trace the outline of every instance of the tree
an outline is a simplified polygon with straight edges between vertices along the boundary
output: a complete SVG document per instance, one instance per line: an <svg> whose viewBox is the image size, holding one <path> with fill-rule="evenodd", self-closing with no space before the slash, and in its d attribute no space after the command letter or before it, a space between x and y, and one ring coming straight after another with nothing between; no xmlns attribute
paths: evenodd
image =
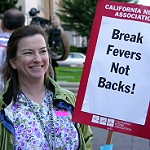
<svg viewBox="0 0 150 150"><path fill-rule="evenodd" d="M95 10L97 2L97 0L64 0L60 0L59 5L58 3L60 10L59 8L59 12L55 14L60 18L62 25L62 27L66 30L71 31L75 31L76 33L76 35L87 36L88 36L90 31L92 22L94 17Z"/></svg>
<svg viewBox="0 0 150 150"><path fill-rule="evenodd" d="M74 31L76 32L76 36L80 36L79 35L84 37L85 36L88 38L90 35L90 33L93 21L94 16L97 3L97 0L60 0L58 4L59 8L57 13L56 14L59 18L61 22L61 26L66 30L70 31ZM139 1L137 0L113 0L111 1L125 2L129 2L136 3Z"/></svg>
<svg viewBox="0 0 150 150"><path fill-rule="evenodd" d="M19 0L0 0L0 18L2 18L3 13L7 10L11 8L18 8L20 10L23 8L21 6L17 7L16 6L16 5L18 1Z"/></svg>

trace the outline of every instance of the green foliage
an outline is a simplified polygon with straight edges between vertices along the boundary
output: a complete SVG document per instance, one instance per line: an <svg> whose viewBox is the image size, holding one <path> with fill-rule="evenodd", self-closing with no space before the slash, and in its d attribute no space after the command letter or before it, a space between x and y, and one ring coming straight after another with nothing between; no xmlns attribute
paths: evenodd
<svg viewBox="0 0 150 150"><path fill-rule="evenodd" d="M87 47L82 47L70 46L70 52L80 52L84 54L86 54Z"/></svg>
<svg viewBox="0 0 150 150"><path fill-rule="evenodd" d="M0 0L0 19L2 17L3 13L7 10L11 8L18 8L20 10L23 8L21 6L17 7L16 6L16 5L18 1L19 0Z"/></svg>
<svg viewBox="0 0 150 150"><path fill-rule="evenodd" d="M79 35L84 37L85 35L88 39L89 38L92 25L94 17L96 7L97 3L98 0L60 0L60 2L58 4L59 8L57 13L56 14L60 19L62 24L61 24L64 29L70 31L75 31L77 36ZM137 0L113 0L111 1L126 2L136 3L139 1Z"/></svg>
<svg viewBox="0 0 150 150"><path fill-rule="evenodd" d="M57 67L55 68L57 76L57 81L60 82L65 82L63 81L68 82L80 82L82 71L83 68L81 67Z"/></svg>
<svg viewBox="0 0 150 150"><path fill-rule="evenodd" d="M89 36L89 33L91 29L92 23L94 16L96 6L97 2L97 0L61 0L58 5L59 5L60 9L59 8L59 13L56 13L56 14L60 19L62 22L62 27L66 30L71 31L75 31L77 35L85 36Z"/></svg>

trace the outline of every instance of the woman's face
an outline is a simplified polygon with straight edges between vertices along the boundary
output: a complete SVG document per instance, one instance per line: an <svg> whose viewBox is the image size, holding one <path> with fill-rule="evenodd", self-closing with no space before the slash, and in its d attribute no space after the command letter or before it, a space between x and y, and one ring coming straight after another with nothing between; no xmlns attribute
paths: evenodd
<svg viewBox="0 0 150 150"><path fill-rule="evenodd" d="M42 80L44 79L44 75L46 72L49 66L49 56L46 44L44 37L40 34L36 34L36 35L25 37L21 39L18 43L18 47L17 54L16 58L11 60L10 61L11 66L15 69L17 69L18 75L19 80L25 80L29 81L38 80Z"/></svg>

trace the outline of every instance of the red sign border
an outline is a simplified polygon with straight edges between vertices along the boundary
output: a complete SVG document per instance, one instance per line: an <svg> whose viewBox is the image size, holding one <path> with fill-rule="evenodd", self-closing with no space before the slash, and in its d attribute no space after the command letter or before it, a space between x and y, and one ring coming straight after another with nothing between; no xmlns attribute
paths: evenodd
<svg viewBox="0 0 150 150"><path fill-rule="evenodd" d="M139 5L135 4L124 3L120 2L112 2L104 0L99 0L97 5L95 15L93 24L90 36L90 39L87 51L85 64L83 70L80 83L76 102L73 116L72 120L75 122L80 122L78 123L86 124L92 126L118 132L136 136L148 139L150 139L150 108L149 106L148 113L146 119L145 125L140 125L124 121L111 118L109 118L93 114L91 114L84 112L81 111L82 105L84 98L86 88L90 71L91 66L97 40L101 22L102 18L102 16L113 17L114 19L114 15L115 11L107 10L105 9L105 5L107 4L112 5L110 4L117 6L125 6L138 8L143 9L149 9L150 11L150 7L146 6ZM101 117L106 119L106 125L101 125L98 119L97 122L92 122L92 120L93 116L97 117L99 120ZM109 119L110 121L111 119L114 120L113 126L107 125ZM150 22L144 21L139 21L141 22L145 22L149 23ZM126 20L128 19L127 17Z"/></svg>

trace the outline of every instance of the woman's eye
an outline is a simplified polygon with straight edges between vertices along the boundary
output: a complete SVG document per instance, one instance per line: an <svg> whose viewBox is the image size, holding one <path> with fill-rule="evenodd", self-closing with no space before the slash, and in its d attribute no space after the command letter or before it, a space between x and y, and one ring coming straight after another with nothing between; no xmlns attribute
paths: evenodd
<svg viewBox="0 0 150 150"><path fill-rule="evenodd" d="M47 51L48 50L45 49L41 50L41 53L46 53Z"/></svg>
<svg viewBox="0 0 150 150"><path fill-rule="evenodd" d="M27 51L29 52L24 52L24 55L29 55L33 53L31 52Z"/></svg>

